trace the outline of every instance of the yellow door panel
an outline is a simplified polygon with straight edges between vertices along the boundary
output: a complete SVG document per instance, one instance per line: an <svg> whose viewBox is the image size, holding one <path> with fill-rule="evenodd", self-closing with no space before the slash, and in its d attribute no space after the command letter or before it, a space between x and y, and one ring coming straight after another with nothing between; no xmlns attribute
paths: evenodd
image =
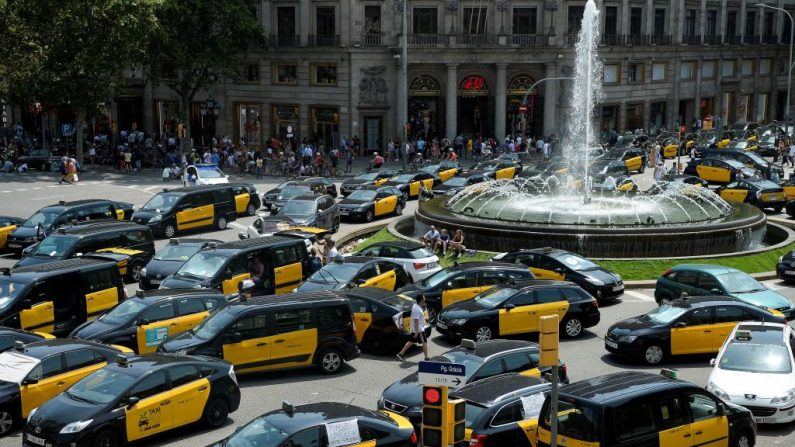
<svg viewBox="0 0 795 447"><path fill-rule="evenodd" d="M268 368L268 364L271 357L271 348L273 337L262 337L258 338L244 340L238 343L229 343L223 345L223 358L231 363L235 366L235 370L241 372L247 372L262 371Z"/></svg>
<svg viewBox="0 0 795 447"><path fill-rule="evenodd" d="M558 434L557 445L569 447L599 447L599 442L592 442L584 441L569 437L565 437ZM537 432L537 439L549 445L551 441L551 433L542 427L538 427Z"/></svg>
<svg viewBox="0 0 795 447"><path fill-rule="evenodd" d="M541 377L541 372L539 368L535 368L527 370L521 372L520 375L539 378Z"/></svg>
<svg viewBox="0 0 795 447"><path fill-rule="evenodd" d="M702 420L689 424L693 433L693 445L701 447L727 447L729 444L728 433L729 435L729 424L725 416L721 416Z"/></svg>
<svg viewBox="0 0 795 447"><path fill-rule="evenodd" d="M689 149L695 144L695 140L690 140L686 142L686 148Z"/></svg>
<svg viewBox="0 0 795 447"><path fill-rule="evenodd" d="M367 287L378 288L391 291L395 290L396 278L396 274L394 270L389 271L381 274L368 279L359 286L362 287Z"/></svg>
<svg viewBox="0 0 795 447"><path fill-rule="evenodd" d="M631 171L639 171L642 165L642 158L638 156L637 157L633 157L629 159L625 160L625 166Z"/></svg>
<svg viewBox="0 0 795 447"><path fill-rule="evenodd" d="M277 369L308 365L312 363L314 353L317 347L318 336L316 328L305 329L277 335L272 337L273 341L271 347L271 357L272 369Z"/></svg>
<svg viewBox="0 0 795 447"><path fill-rule="evenodd" d="M235 196L235 200L236 212L239 214L245 213L250 200L250 193L243 193Z"/></svg>
<svg viewBox="0 0 795 447"><path fill-rule="evenodd" d="M171 320L169 333L172 335L179 334L195 327L209 315L209 310L204 312L199 312L192 314L182 316Z"/></svg>
<svg viewBox="0 0 795 447"><path fill-rule="evenodd" d="M105 366L106 362L99 363L65 373L43 379L34 384L20 386L20 393L22 412L22 417L26 418L31 410L40 406L68 388L92 372Z"/></svg>
<svg viewBox="0 0 795 447"><path fill-rule="evenodd" d="M442 182L445 182L451 178L455 175L457 170L455 169L449 169L441 171L437 174Z"/></svg>
<svg viewBox="0 0 795 447"><path fill-rule="evenodd" d="M515 171L515 167L510 167L506 168L500 169L495 172L495 178L498 179L510 179L514 177Z"/></svg>
<svg viewBox="0 0 795 447"><path fill-rule="evenodd" d="M664 147L663 152L663 156L667 158L671 158L676 157L677 153L677 147L679 147L675 144L671 144Z"/></svg>
<svg viewBox="0 0 795 447"><path fill-rule="evenodd" d="M536 279L545 280L565 280L565 275L551 270L542 269L540 268L530 267L529 269L533 274Z"/></svg>
<svg viewBox="0 0 795 447"><path fill-rule="evenodd" d="M465 441L469 442L471 439L473 431L473 429L469 428L465 428Z"/></svg>
<svg viewBox="0 0 795 447"><path fill-rule="evenodd" d="M29 330L33 330L41 332L50 333L54 330L54 306L51 301L47 301L31 306L31 308L20 311L20 325L22 329Z"/></svg>
<svg viewBox="0 0 795 447"><path fill-rule="evenodd" d="M107 248L97 250L97 252L108 253L114 253L126 255L131 256L139 255L144 253L144 251L140 250L133 249L120 247L113 247Z"/></svg>
<svg viewBox="0 0 795 447"><path fill-rule="evenodd" d="M376 447L377 443L376 444L376 440L367 440L369 441L364 441L359 443L351 444L350 445L345 447Z"/></svg>
<svg viewBox="0 0 795 447"><path fill-rule="evenodd" d="M499 335L520 334L522 333L535 332L539 331L539 324L538 313L536 309L537 305L530 305L526 306L519 306L509 310L503 309L499 309Z"/></svg>
<svg viewBox="0 0 795 447"><path fill-rule="evenodd" d="M277 294L290 293L293 289L301 284L303 278L302 267L302 263L299 262L280 267L274 269L275 287L275 293Z"/></svg>
<svg viewBox="0 0 795 447"><path fill-rule="evenodd" d="M179 211L176 216L178 230L196 228L213 225L214 221L214 205L206 205L200 207Z"/></svg>
<svg viewBox="0 0 795 447"><path fill-rule="evenodd" d="M352 313L356 330L357 344L362 342L364 337L365 333L372 323L372 313L368 312L355 312Z"/></svg>
<svg viewBox="0 0 795 447"><path fill-rule="evenodd" d="M141 400L136 404L130 407L125 407L125 422L128 441L133 441L165 431L172 427L174 404L173 394L170 390Z"/></svg>
<svg viewBox="0 0 795 447"><path fill-rule="evenodd" d="M446 290L442 292L441 302L442 308L444 308L454 303L472 298L486 290L492 287L492 285L485 286L471 287Z"/></svg>
<svg viewBox="0 0 795 447"><path fill-rule="evenodd" d="M736 325L736 322L728 322L724 323L718 323L711 325L712 329L712 352L718 352L729 335Z"/></svg>
<svg viewBox="0 0 795 447"><path fill-rule="evenodd" d="M188 424L197 421L201 418L210 393L210 381L206 378L202 378L192 382L182 385L171 390L172 396L173 414L172 419L172 427L176 427Z"/></svg>
<svg viewBox="0 0 795 447"><path fill-rule="evenodd" d="M724 199L728 201L739 203L744 203L748 194L748 190L740 189L724 189L720 192L720 196Z"/></svg>
<svg viewBox="0 0 795 447"><path fill-rule="evenodd" d="M5 249L7 245L7 236L17 228L16 225L10 225L12 226L8 226L0 228L0 250Z"/></svg>
<svg viewBox="0 0 795 447"><path fill-rule="evenodd" d="M714 176L717 182L725 183L729 183L731 180L731 172L729 169L721 168L713 168L715 172Z"/></svg>
<svg viewBox="0 0 795 447"><path fill-rule="evenodd" d="M390 179L388 178L381 178L383 179L378 179L374 181L374 184L377 186L379 186L385 183Z"/></svg>
<svg viewBox="0 0 795 447"><path fill-rule="evenodd" d="M172 320L165 320L138 326L136 332L138 354L143 354L155 352L158 345L166 338L170 335L170 325Z"/></svg>
<svg viewBox="0 0 795 447"><path fill-rule="evenodd" d="M695 325L682 328L671 328L671 353L675 355L717 352L712 346L713 342L712 325Z"/></svg>
<svg viewBox="0 0 795 447"><path fill-rule="evenodd" d="M250 273L244 273L232 277L232 278L223 281L222 286L222 292L225 294L230 294L237 293L239 290L238 286L241 281L252 278Z"/></svg>
<svg viewBox="0 0 795 447"><path fill-rule="evenodd" d="M533 306L535 309L539 318L543 316L555 315L555 314L559 316L559 321L563 321L563 317L564 317L569 307L569 302L564 300L559 302L545 303L537 304Z"/></svg>
<svg viewBox="0 0 795 447"><path fill-rule="evenodd" d="M94 318L99 314L109 309L118 304L118 289L115 287L90 293L85 296L86 300L86 310L88 319L90 320Z"/></svg>
<svg viewBox="0 0 795 447"><path fill-rule="evenodd" d="M395 211L395 207L397 203L397 196L390 196L385 198L376 200L374 206L374 215L379 216L389 214Z"/></svg>
<svg viewBox="0 0 795 447"><path fill-rule="evenodd" d="M430 192L433 188L434 181L431 177L431 179L428 179L422 180L422 184L424 185L426 190Z"/></svg>
<svg viewBox="0 0 795 447"><path fill-rule="evenodd" d="M519 427L525 435L530 446L535 447L537 444L537 434L538 418L531 418L518 421L517 423Z"/></svg>
<svg viewBox="0 0 795 447"><path fill-rule="evenodd" d="M409 196L412 197L417 196L419 195L420 187L420 182L418 181L414 181L416 182L411 182L409 185Z"/></svg>
<svg viewBox="0 0 795 447"><path fill-rule="evenodd" d="M683 425L659 432L659 446L672 446L676 447L681 446L692 446L692 430L690 424ZM667 406L663 408L667 410Z"/></svg>

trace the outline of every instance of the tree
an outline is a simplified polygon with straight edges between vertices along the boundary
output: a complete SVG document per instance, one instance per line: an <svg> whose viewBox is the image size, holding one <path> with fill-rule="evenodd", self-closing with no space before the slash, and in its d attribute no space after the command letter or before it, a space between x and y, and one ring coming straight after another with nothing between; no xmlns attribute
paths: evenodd
<svg viewBox="0 0 795 447"><path fill-rule="evenodd" d="M148 39L156 28L155 7L163 0L0 0L0 35L6 36L0 48L0 73L12 97L34 99L55 106L66 105L76 112L76 158L82 162L83 154L83 132L88 118L96 115L99 109L98 105L104 103L122 79L123 71L143 63Z"/></svg>
<svg viewBox="0 0 795 447"><path fill-rule="evenodd" d="M257 10L251 0L166 0L158 9L156 14L160 25L150 44L150 65L154 79L171 89L178 96L180 121L186 126L186 137L182 142L181 150L189 151L190 134L189 108L197 93L210 87L221 78L235 78L240 75L236 61L240 54L251 48L261 47L264 42L263 31L257 20Z"/></svg>

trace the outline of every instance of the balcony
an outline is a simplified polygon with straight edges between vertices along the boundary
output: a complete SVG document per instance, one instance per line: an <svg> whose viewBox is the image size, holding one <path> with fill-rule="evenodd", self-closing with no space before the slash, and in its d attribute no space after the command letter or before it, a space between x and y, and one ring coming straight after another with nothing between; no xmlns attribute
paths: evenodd
<svg viewBox="0 0 795 447"><path fill-rule="evenodd" d="M382 40L383 34L364 34L361 36L362 46L367 47L378 47L382 46Z"/></svg>
<svg viewBox="0 0 795 447"><path fill-rule="evenodd" d="M701 36L699 35L683 35L682 38L682 44L689 45L697 45L701 44Z"/></svg>
<svg viewBox="0 0 795 447"><path fill-rule="evenodd" d="M513 45L517 45L521 47L544 47L549 45L549 35L520 35L510 35L510 43Z"/></svg>
<svg viewBox="0 0 795 447"><path fill-rule="evenodd" d="M578 35L576 34L567 34L566 36L565 34L564 42L566 46L575 46L578 40Z"/></svg>
<svg viewBox="0 0 795 447"><path fill-rule="evenodd" d="M609 46L620 46L624 45L624 35L611 34L609 35L604 35L602 39L602 44Z"/></svg>
<svg viewBox="0 0 795 447"><path fill-rule="evenodd" d="M726 35L725 38L724 42L725 44L734 45L738 45L743 43L743 36L735 35Z"/></svg>
<svg viewBox="0 0 795 447"><path fill-rule="evenodd" d="M313 47L336 47L340 45L340 35L328 35L325 34L321 35L308 35L308 46Z"/></svg>
<svg viewBox="0 0 795 447"><path fill-rule="evenodd" d="M456 37L456 41L458 44L468 46L495 46L499 44L499 36L495 35L481 34L462 34Z"/></svg>
<svg viewBox="0 0 795 447"><path fill-rule="evenodd" d="M625 35L625 45L630 46L646 46L650 44L650 36L646 35Z"/></svg>
<svg viewBox="0 0 795 447"><path fill-rule="evenodd" d="M777 44L778 42L778 35L764 35L762 39L762 43L769 44Z"/></svg>
<svg viewBox="0 0 795 447"><path fill-rule="evenodd" d="M668 45L668 46L672 45L672 36L670 35L651 35L650 38L650 44L653 45Z"/></svg>
<svg viewBox="0 0 795 447"><path fill-rule="evenodd" d="M720 45L722 42L722 35L705 35L703 39L703 44L710 45Z"/></svg>
<svg viewBox="0 0 795 447"><path fill-rule="evenodd" d="M299 35L275 35L271 34L269 39L269 43L271 47L295 47L299 46Z"/></svg>
<svg viewBox="0 0 795 447"><path fill-rule="evenodd" d="M449 45L449 36L442 34L409 34L409 45L428 46Z"/></svg>

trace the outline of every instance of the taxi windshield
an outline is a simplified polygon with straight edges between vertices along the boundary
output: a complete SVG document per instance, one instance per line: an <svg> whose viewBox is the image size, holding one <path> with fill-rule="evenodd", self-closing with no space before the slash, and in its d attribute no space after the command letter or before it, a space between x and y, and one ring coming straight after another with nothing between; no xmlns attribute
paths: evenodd
<svg viewBox="0 0 795 447"><path fill-rule="evenodd" d="M182 277L192 278L201 280L214 277L223 266L227 260L227 256L213 251L198 252L194 255L184 264L180 268L175 275Z"/></svg>
<svg viewBox="0 0 795 447"><path fill-rule="evenodd" d="M575 271L584 271L597 269L600 267L591 261L575 255L569 254L566 254L556 257L557 260L565 265L569 268Z"/></svg>
<svg viewBox="0 0 795 447"><path fill-rule="evenodd" d="M446 182L445 183L446 185L451 186L457 187L464 186L467 184L467 180L469 180L465 177L452 177Z"/></svg>
<svg viewBox="0 0 795 447"><path fill-rule="evenodd" d="M145 302L141 299L131 298L122 302L108 312L100 316L98 320L104 323L114 325L118 325L126 323L140 313L146 306Z"/></svg>
<svg viewBox="0 0 795 447"><path fill-rule="evenodd" d="M376 195L376 191L372 190L355 190L347 197L353 200L370 201L374 199Z"/></svg>
<svg viewBox="0 0 795 447"><path fill-rule="evenodd" d="M72 236L55 234L49 236L42 241L31 251L30 255L42 257L64 257L69 254L78 241L78 239Z"/></svg>
<svg viewBox="0 0 795 447"><path fill-rule="evenodd" d="M73 399L93 404L107 404L113 401L128 389L137 379L133 376L122 372L115 369L103 368L87 376L75 384L66 391L66 394Z"/></svg>
<svg viewBox="0 0 795 447"><path fill-rule="evenodd" d="M788 374L792 372L789 349L783 345L766 345L746 343L730 343L727 347L720 360L719 367L726 370L750 372L755 373Z"/></svg>
<svg viewBox="0 0 795 447"><path fill-rule="evenodd" d="M360 264L349 264L332 262L332 263L328 264L313 274L309 279L309 281L318 283L339 284L346 283L352 279L355 274L359 271Z"/></svg>
<svg viewBox="0 0 795 447"><path fill-rule="evenodd" d="M193 334L200 339L207 340L211 339L217 336L220 332L224 330L235 320L236 314L228 311L220 311L206 319L198 326L192 330Z"/></svg>
<svg viewBox="0 0 795 447"><path fill-rule="evenodd" d="M569 439L590 442L597 442L597 424L595 410L573 399L561 398L558 404L558 434ZM542 411L543 417L539 418L539 426L549 430L550 424L550 410L549 399L544 404Z"/></svg>
<svg viewBox="0 0 795 447"><path fill-rule="evenodd" d="M165 211L169 210L177 203L182 194L164 193L159 193L151 198L143 207L142 209L149 210L160 210Z"/></svg>
<svg viewBox="0 0 795 447"><path fill-rule="evenodd" d="M282 200L286 200L298 196L302 194L310 193L311 191L310 187L306 186L289 186L282 190L279 197Z"/></svg>
<svg viewBox="0 0 795 447"><path fill-rule="evenodd" d="M27 356L15 351L7 351L0 354L0 381L21 384L22 380L40 363L39 359Z"/></svg>
<svg viewBox="0 0 795 447"><path fill-rule="evenodd" d="M282 210L282 214L288 215L308 215L315 214L315 200L291 200L287 202Z"/></svg>
<svg viewBox="0 0 795 447"><path fill-rule="evenodd" d="M232 435L226 442L225 447L266 447L280 445L283 440L287 438L288 434L281 429L268 422L263 416L250 422L237 432Z"/></svg>
<svg viewBox="0 0 795 447"><path fill-rule="evenodd" d="M13 281L8 278L0 278L0 312L10 305L11 305L24 289L25 284L23 283Z"/></svg>
<svg viewBox="0 0 795 447"><path fill-rule="evenodd" d="M358 175L354 177L354 179L366 181L372 181L376 179L379 173L375 172L373 173L363 173Z"/></svg>
<svg viewBox="0 0 795 447"><path fill-rule="evenodd" d="M474 354L464 348L463 349L450 351L443 354L441 358L437 357L432 358L432 361L449 361L453 363L461 364L465 364L465 373L467 378L472 376L480 367L484 363L483 358L475 356Z"/></svg>
<svg viewBox="0 0 795 447"><path fill-rule="evenodd" d="M728 273L717 275L717 279L721 283L728 293L747 293L758 292L767 290L764 286L752 277L742 272L731 272L733 273Z"/></svg>
<svg viewBox="0 0 795 447"><path fill-rule="evenodd" d="M685 313L687 309L669 304L663 304L645 315L646 318L658 324L667 324L672 322L677 319Z"/></svg>
<svg viewBox="0 0 795 447"><path fill-rule="evenodd" d="M392 295L381 301L386 305L392 306L396 308L403 309L407 307L411 307L415 302L415 300L410 298L403 295Z"/></svg>
<svg viewBox="0 0 795 447"><path fill-rule="evenodd" d="M516 290L510 287L498 288L495 287L488 290L473 298L474 302L486 308L493 308L499 305L516 293Z"/></svg>
<svg viewBox="0 0 795 447"><path fill-rule="evenodd" d="M50 228L56 221L59 217L60 213L52 211L39 211L33 215L22 224L23 227L34 228L40 225L44 228Z"/></svg>
<svg viewBox="0 0 795 447"><path fill-rule="evenodd" d="M414 178L414 174L403 174L395 177L390 180L390 181L400 183L406 183L410 182Z"/></svg>
<svg viewBox="0 0 795 447"><path fill-rule="evenodd" d="M192 245L168 244L157 252L154 258L155 260L166 261L186 261L202 247L198 244Z"/></svg>

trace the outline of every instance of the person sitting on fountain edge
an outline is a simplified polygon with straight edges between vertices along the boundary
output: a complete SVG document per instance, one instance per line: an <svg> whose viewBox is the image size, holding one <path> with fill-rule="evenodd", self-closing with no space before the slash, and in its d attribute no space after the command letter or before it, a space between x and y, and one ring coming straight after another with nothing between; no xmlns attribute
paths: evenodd
<svg viewBox="0 0 795 447"><path fill-rule="evenodd" d="M442 256L446 256L446 251L449 246L451 238L446 229L442 229L439 237L434 247L434 251L441 249Z"/></svg>
<svg viewBox="0 0 795 447"><path fill-rule="evenodd" d="M450 250L451 254L454 258L459 258L466 250L465 246L463 245L464 241L464 234L461 229L457 229L449 245Z"/></svg>
<svg viewBox="0 0 795 447"><path fill-rule="evenodd" d="M436 229L434 225L431 225L429 230L419 239L424 245L432 250L434 249L436 242L440 236L440 232Z"/></svg>

